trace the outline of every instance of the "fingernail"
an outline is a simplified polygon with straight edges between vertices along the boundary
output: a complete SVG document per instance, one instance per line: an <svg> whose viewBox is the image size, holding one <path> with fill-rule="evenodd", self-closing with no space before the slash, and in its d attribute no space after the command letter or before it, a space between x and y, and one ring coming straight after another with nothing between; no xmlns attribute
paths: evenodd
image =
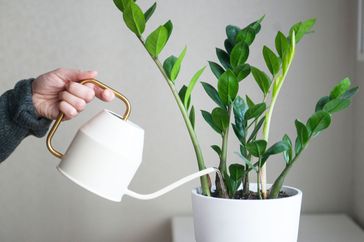
<svg viewBox="0 0 364 242"><path fill-rule="evenodd" d="M89 70L88 72L87 70L87 73L93 75L97 75L98 73L98 72L93 70Z"/></svg>

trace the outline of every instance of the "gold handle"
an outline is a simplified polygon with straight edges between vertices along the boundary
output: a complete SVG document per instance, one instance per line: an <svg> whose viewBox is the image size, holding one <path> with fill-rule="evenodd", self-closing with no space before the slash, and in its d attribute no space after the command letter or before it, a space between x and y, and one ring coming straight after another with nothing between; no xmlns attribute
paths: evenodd
<svg viewBox="0 0 364 242"><path fill-rule="evenodd" d="M81 84L92 83L104 89L110 89L114 93L116 97L123 101L126 106L126 109L122 118L123 120L127 120L129 117L131 111L131 107L130 103L127 98L120 93L114 89L102 83L95 79L87 79L80 82ZM52 139L55 133L63 119L64 115L63 113L60 113L52 127L47 137L47 147L50 152L55 156L59 158L63 158L63 154L55 149L52 145Z"/></svg>

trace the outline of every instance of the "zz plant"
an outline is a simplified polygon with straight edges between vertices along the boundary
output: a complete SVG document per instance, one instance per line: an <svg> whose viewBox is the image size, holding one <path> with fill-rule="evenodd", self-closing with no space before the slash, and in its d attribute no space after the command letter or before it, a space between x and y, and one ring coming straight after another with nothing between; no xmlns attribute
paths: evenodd
<svg viewBox="0 0 364 242"><path fill-rule="evenodd" d="M275 38L275 51L265 45L262 52L269 74L247 62L249 55L249 50L261 28L264 16L243 28L229 25L225 28L227 37L224 42L224 49L216 48L216 53L219 64L209 60L209 66L217 81L216 87L206 82L202 82L202 86L208 95L216 105L211 112L202 110L202 116L212 129L221 136L221 144L210 146L218 154L220 175L215 179L216 189L211 195L211 183L208 175L201 177L201 183L202 193L207 196L212 195L225 198L248 198L255 197L260 199L275 198L279 196L285 178L297 159L306 148L311 139L317 136L320 132L329 127L333 114L346 108L351 104L352 98L358 91L358 87L351 88L351 82L347 77L337 84L328 95L318 99L314 112L305 123L295 119L296 135L294 143L286 133L280 141L269 145L269 131L274 107L281 89L286 78L295 54L296 46L307 33L311 33L316 19L311 19L294 24L286 35L279 31ZM144 39L143 35L148 21L156 9L156 2L144 12L134 0L112 0L121 12L126 26L133 32L149 54L164 78L174 97L185 123L195 151L199 170L206 168L202 151L200 147L195 128L195 107L191 101L192 91L206 67L200 68L192 77L189 83L179 85L178 78L182 63L186 53L185 47L178 56L171 55L161 63L159 56L171 36L174 24L169 20L155 29ZM266 183L266 163L270 156L282 153L286 165L269 190ZM243 97L239 96L239 85L251 74L262 93L262 101L255 102L247 95ZM231 126L240 144L238 155L243 162L229 165L227 156L229 132ZM257 193L252 193L249 188L249 178L251 172L256 172Z"/></svg>

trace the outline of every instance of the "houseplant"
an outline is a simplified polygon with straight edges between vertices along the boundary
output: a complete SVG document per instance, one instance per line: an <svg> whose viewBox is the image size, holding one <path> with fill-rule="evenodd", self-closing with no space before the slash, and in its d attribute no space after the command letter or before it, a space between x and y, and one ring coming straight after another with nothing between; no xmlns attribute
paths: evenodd
<svg viewBox="0 0 364 242"><path fill-rule="evenodd" d="M297 132L294 142L286 133L276 144L269 142L269 128L275 104L294 57L296 46L306 34L311 32L316 20L311 19L294 24L286 35L279 31L275 38L275 51L266 46L263 47L263 55L269 74L247 63L250 46L261 29L263 17L243 28L230 25L226 28L227 38L224 42L224 50L217 48L216 53L220 64L210 61L209 67L217 79L217 88L203 81L203 87L208 95L218 106L210 112L202 110L202 116L212 129L221 136L221 145L212 145L219 158L219 169L222 176L216 176L215 183L216 189L212 189L210 180L208 176L201 177L201 189L194 190L193 197L196 234L197 241L241 241L242 228L246 231L243 236L246 241L293 241L297 240L298 222L302 195L299 190L283 186L285 178L295 162L311 140L330 125L333 114L348 107L358 88L351 88L350 80L346 78L337 84L328 95L319 99L313 113L305 124L297 119L294 124ZM206 169L203 155L195 128L195 108L191 100L191 94L205 67L198 70L187 85L181 85L176 81L186 52L186 48L177 56L170 55L162 64L158 57L168 41L174 27L170 20L154 30L144 40L143 35L147 22L156 9L156 2L144 12L133 0L113 0L122 13L125 24L137 37L159 69L173 95L184 120L196 154L198 169ZM285 167L271 186L267 186L265 167L269 157L281 153L285 162ZM240 83L249 76L253 77L262 92L262 101L257 103L248 96L242 97L238 95ZM240 143L238 155L243 162L228 166L227 149L230 128L232 128ZM248 213L257 221L240 223ZM250 173L256 173L256 184L250 184ZM265 234L259 232L259 227L270 228ZM285 230L290 231L289 235L281 236ZM277 223L277 217L282 218Z"/></svg>

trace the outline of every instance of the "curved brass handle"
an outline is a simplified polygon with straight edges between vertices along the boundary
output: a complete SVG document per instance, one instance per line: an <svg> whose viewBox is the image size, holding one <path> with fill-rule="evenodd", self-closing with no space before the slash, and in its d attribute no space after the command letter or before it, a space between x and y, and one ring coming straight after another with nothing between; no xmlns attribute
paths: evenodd
<svg viewBox="0 0 364 242"><path fill-rule="evenodd" d="M120 93L114 89L102 83L95 79L87 79L80 82L81 84L92 83L104 89L110 89L114 93L116 97L123 101L126 106L126 109L122 118L123 120L127 120L129 117L131 111L131 107L130 103L127 98ZM63 154L55 149L52 145L52 139L55 133L63 119L64 115L63 113L60 113L52 127L47 137L46 141L48 150L55 156L59 158L63 158Z"/></svg>

